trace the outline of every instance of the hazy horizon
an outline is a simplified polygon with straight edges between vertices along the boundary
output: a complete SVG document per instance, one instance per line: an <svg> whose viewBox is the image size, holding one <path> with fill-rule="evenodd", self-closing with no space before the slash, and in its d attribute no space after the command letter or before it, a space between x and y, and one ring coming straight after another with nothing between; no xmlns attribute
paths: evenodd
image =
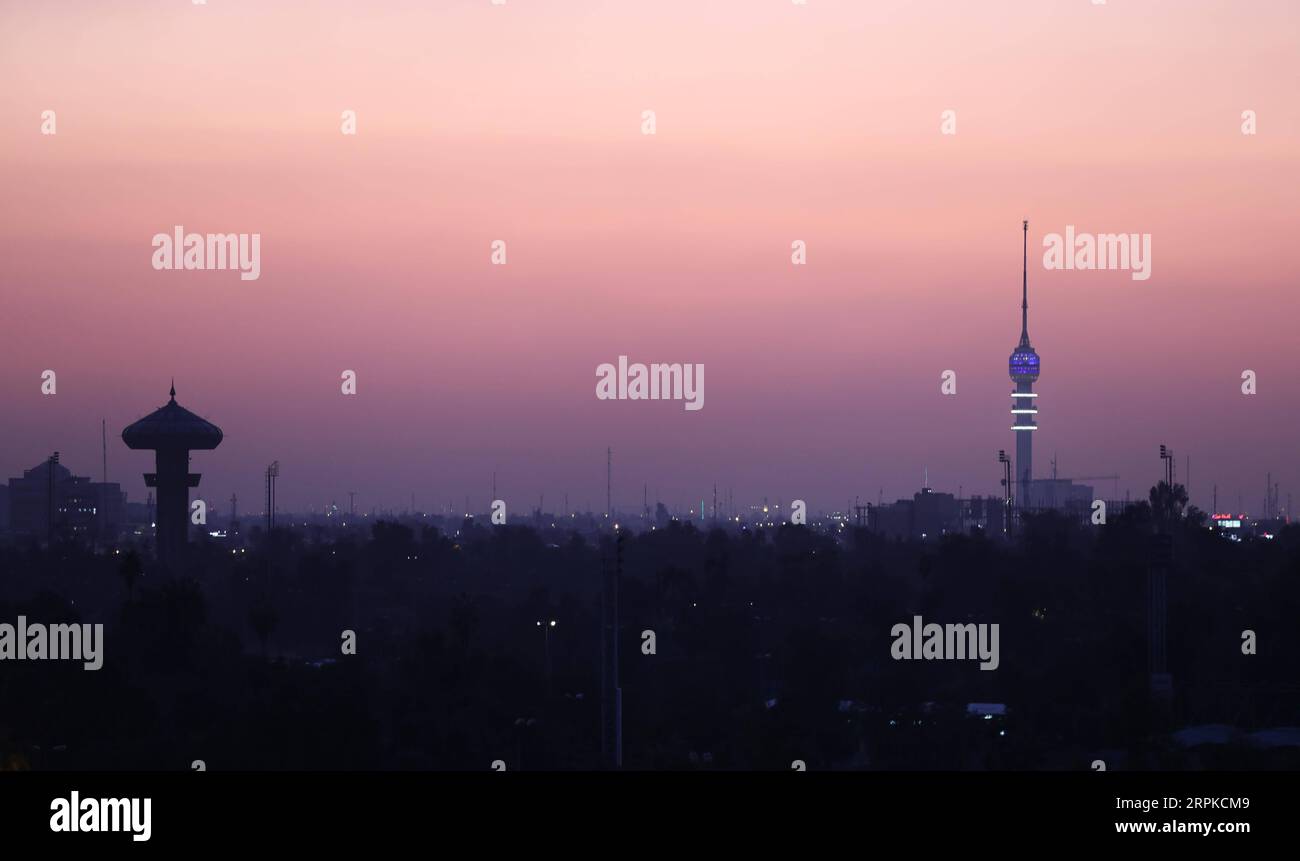
<svg viewBox="0 0 1300 861"><path fill-rule="evenodd" d="M639 511L642 491L682 509L730 488L737 501L805 499L813 511L910 496L922 482L951 493L999 495L997 450L1014 451L1006 361L1020 334L1021 219L1029 218L1029 332L1042 360L1034 475L1048 478L1055 452L1061 477L1119 474L1118 493L1142 497L1161 474L1158 444L1174 448L1180 482L1190 455L1192 503L1258 512L1269 471L1286 499L1299 486L1295 187L1300 186L1299 6L1289 3L1182 2L996 2L942 7L902 2L569 4L393 2L355 13L340 2L0 3L0 105L5 333L0 362L0 482L59 452L74 473L100 478L100 418L107 419L109 476L140 502L153 455L125 449L121 429L164 403L174 376L178 402L224 429L221 447L192 455L203 482L190 496L260 511L264 466L280 461L279 508L304 511L357 493L358 510L487 503L493 473L512 514L562 503L604 510L606 446L614 447L614 505ZM154 271L150 238L177 225L198 233L261 233L261 278L243 282L234 271ZM1042 238L1070 225L1083 232L1152 234L1152 276L1043 269ZM707 403L597 401L595 368L626 354L632 361L703 363ZM508 242L508 265L490 265L490 242ZM339 394L344 369L358 372L358 395ZM41 395L42 370L57 370L58 394ZM791 265L791 241L807 242L808 265ZM343 110L357 111L357 135L339 134ZM1240 394L1244 369L1258 373L1258 395ZM957 395L940 394L940 374L957 371ZM57 111L57 135L40 134L43 110ZM956 110L957 134L940 134L942 111ZM1242 111L1258 113L1258 134L1241 134ZM640 133L644 109L656 111L657 134Z"/></svg>

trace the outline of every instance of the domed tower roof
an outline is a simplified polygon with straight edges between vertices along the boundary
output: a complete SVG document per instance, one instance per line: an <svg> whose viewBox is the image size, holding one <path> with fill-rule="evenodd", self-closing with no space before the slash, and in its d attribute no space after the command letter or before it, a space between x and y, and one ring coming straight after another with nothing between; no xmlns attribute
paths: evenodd
<svg viewBox="0 0 1300 861"><path fill-rule="evenodd" d="M125 428L122 434L123 441L132 449L154 449L181 448L191 450L215 449L224 438L220 428L177 404L173 382L168 403L155 411Z"/></svg>

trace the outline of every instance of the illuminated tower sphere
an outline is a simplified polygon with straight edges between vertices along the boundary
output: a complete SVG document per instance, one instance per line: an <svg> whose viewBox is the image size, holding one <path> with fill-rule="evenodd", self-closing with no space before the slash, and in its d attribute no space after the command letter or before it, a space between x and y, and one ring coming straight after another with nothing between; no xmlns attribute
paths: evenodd
<svg viewBox="0 0 1300 861"><path fill-rule="evenodd" d="M201 475L188 473L189 451L216 449L224 436L219 428L176 404L174 384L167 404L124 429L121 436L130 449L153 449L156 453L156 472L144 474L146 486L157 488L156 527L158 559L165 566L177 563L186 543L189 515L188 489L198 486Z"/></svg>
<svg viewBox="0 0 1300 861"><path fill-rule="evenodd" d="M1027 330L1027 237L1028 223L1026 219L1023 223L1024 237L1024 252L1022 274L1022 330L1019 342L1009 358L1009 375L1016 387L1012 394L1013 430L1016 436L1016 460L1015 464L1017 504L1022 508L1031 505L1030 489L1032 478L1032 433L1036 430L1037 394L1032 391L1033 383L1040 377L1040 359L1030 342Z"/></svg>

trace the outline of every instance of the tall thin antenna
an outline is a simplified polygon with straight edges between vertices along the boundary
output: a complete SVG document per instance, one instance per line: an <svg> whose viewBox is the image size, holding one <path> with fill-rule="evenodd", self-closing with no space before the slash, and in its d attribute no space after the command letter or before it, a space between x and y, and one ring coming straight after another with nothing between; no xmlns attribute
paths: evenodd
<svg viewBox="0 0 1300 861"><path fill-rule="evenodd" d="M612 447L607 447L607 519L612 520Z"/></svg>
<svg viewBox="0 0 1300 861"><path fill-rule="evenodd" d="M101 423L102 445L102 455L103 483L107 484L107 457L106 434L106 420L102 418Z"/></svg>
<svg viewBox="0 0 1300 861"><path fill-rule="evenodd" d="M1028 342L1027 325L1027 238L1028 222L1026 218L1023 222L1023 252L1022 275L1022 342Z"/></svg>
<svg viewBox="0 0 1300 861"><path fill-rule="evenodd" d="M277 460L267 467L265 474L266 488L266 527L268 535L274 529L276 504L275 493L275 484L279 474L279 465Z"/></svg>

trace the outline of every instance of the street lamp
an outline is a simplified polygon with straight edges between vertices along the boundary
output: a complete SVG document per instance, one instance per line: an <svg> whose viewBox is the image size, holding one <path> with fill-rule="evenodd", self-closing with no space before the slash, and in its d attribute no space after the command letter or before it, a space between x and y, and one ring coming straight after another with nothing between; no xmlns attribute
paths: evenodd
<svg viewBox="0 0 1300 861"><path fill-rule="evenodd" d="M544 633L545 674L547 691L547 698L549 699L551 695L551 679L552 675L549 645L549 637L551 630L557 626L557 620L553 619L547 620L536 620L536 626L542 629Z"/></svg>
<svg viewBox="0 0 1300 861"><path fill-rule="evenodd" d="M1004 532L1009 531L1009 521L1012 504L1012 493L1011 474L1012 466L1011 461L1007 456L1005 450L999 450L998 455L999 462L1003 464L1004 472L1004 476L1001 483L1005 489L1004 494Z"/></svg>
<svg viewBox="0 0 1300 861"><path fill-rule="evenodd" d="M524 735L526 731L535 727L536 723L536 719L532 718L519 717L513 722L516 729L517 752L516 763L516 768L522 771L522 755L524 744Z"/></svg>

